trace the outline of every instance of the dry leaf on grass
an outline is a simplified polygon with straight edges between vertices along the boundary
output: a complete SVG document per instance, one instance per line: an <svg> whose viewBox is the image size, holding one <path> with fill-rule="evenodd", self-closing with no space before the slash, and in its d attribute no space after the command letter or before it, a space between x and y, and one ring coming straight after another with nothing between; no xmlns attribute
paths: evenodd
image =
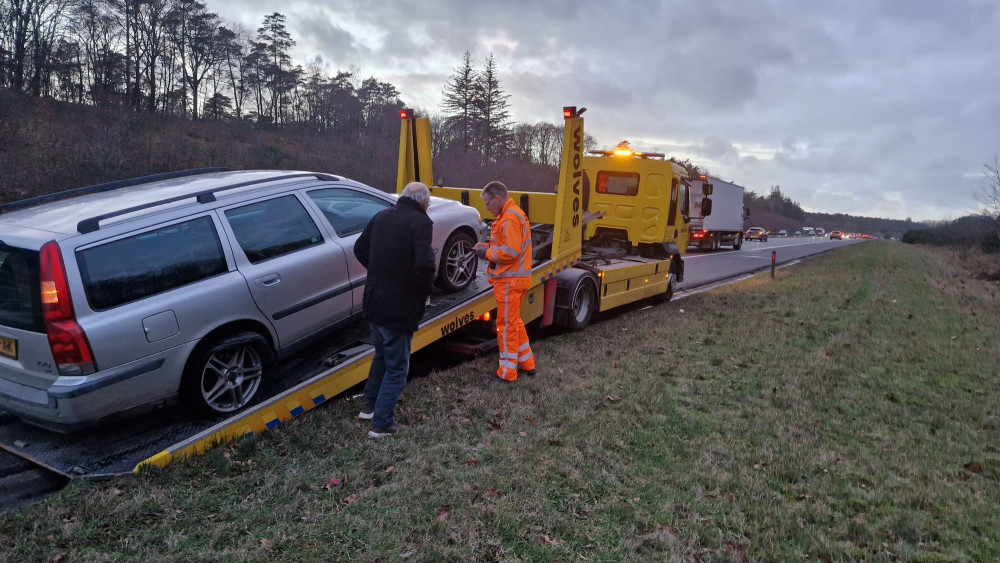
<svg viewBox="0 0 1000 563"><path fill-rule="evenodd" d="M441 505L440 509L437 515L436 514L436 519L440 521L445 521L449 518L451 507L450 505Z"/></svg>
<svg viewBox="0 0 1000 563"><path fill-rule="evenodd" d="M474 457L469 459L464 463L467 465L474 465L478 464L478 460Z"/></svg>
<svg viewBox="0 0 1000 563"><path fill-rule="evenodd" d="M393 472L394 470L394 466L389 466L385 469L384 473L388 474Z"/></svg>
<svg viewBox="0 0 1000 563"><path fill-rule="evenodd" d="M357 497L358 498L356 494L351 494L343 499L341 502L344 504L348 505L352 504L357 501Z"/></svg>
<svg viewBox="0 0 1000 563"><path fill-rule="evenodd" d="M557 546L564 542L560 541L562 540L554 539L550 538L547 534L539 535L539 541L544 544L553 546Z"/></svg>

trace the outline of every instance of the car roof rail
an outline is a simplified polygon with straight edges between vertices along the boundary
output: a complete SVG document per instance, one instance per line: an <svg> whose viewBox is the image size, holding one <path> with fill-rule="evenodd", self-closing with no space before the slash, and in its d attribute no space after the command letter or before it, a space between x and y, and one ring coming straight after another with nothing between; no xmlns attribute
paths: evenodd
<svg viewBox="0 0 1000 563"><path fill-rule="evenodd" d="M163 173L116 181L57 192L23 200L0 205L0 214L48 203L95 193L99 193L158 181L217 172L231 171L231 168L214 167L216 168L202 168Z"/></svg>
<svg viewBox="0 0 1000 563"><path fill-rule="evenodd" d="M263 178L204 190L197 192L156 201L92 217L80 221L77 226L77 230L82 234L93 232L100 229L100 221L110 218L187 199L196 198L199 204L210 203L216 201L215 193L260 184L293 179L310 177L325 181L340 181L338 177L329 174L313 173L295 173Z"/></svg>

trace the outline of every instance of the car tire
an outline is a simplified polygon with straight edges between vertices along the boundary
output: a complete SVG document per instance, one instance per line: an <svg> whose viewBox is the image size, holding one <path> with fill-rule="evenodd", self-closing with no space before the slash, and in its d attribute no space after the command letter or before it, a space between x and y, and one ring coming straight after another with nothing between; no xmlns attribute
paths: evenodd
<svg viewBox="0 0 1000 563"><path fill-rule="evenodd" d="M222 415L236 412L248 406L261 396L260 390L274 361L270 346L258 332L246 331L208 340L199 345L189 359L182 381L181 392L185 405L202 415Z"/></svg>
<svg viewBox="0 0 1000 563"><path fill-rule="evenodd" d="M474 249L475 241L470 234L463 232L456 232L449 237L441 251L441 256L436 283L441 289L447 292L457 292L469 286L475 278L478 265L478 258Z"/></svg>

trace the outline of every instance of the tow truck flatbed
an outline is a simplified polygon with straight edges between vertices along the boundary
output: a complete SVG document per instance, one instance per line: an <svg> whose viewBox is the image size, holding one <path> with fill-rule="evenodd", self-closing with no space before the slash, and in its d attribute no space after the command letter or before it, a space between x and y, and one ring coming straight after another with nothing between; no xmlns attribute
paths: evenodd
<svg viewBox="0 0 1000 563"><path fill-rule="evenodd" d="M282 362L277 378L269 384L270 396L250 409L229 417L202 420L170 408L116 424L109 424L70 434L60 434L17 421L0 426L0 448L66 477L98 479L137 471L144 464L164 466L174 460L202 453L215 445L274 428L349 389L367 377L373 352L367 323L361 318L333 333L324 343L307 348L307 352ZM481 267L474 282L464 290L452 294L434 293L413 341L412 349L416 351L470 323L496 307L492 290Z"/></svg>

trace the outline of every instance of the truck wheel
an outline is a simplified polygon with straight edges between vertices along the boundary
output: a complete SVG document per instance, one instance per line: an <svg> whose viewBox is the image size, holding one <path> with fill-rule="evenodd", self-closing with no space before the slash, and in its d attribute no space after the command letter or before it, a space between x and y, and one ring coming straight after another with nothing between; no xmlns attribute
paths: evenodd
<svg viewBox="0 0 1000 563"><path fill-rule="evenodd" d="M734 250L738 250L741 248L743 241L743 234L738 234L734 241L733 248Z"/></svg>
<svg viewBox="0 0 1000 563"><path fill-rule="evenodd" d="M261 335L255 332L247 331L208 341L199 346L190 358L183 378L181 391L186 404L201 414L216 415L238 411L253 402L269 367L274 362L270 347Z"/></svg>
<svg viewBox="0 0 1000 563"><path fill-rule="evenodd" d="M666 291L664 293L657 295L652 298L654 302L658 304L665 303L671 301L673 296L676 284L676 275L671 274Z"/></svg>
<svg viewBox="0 0 1000 563"><path fill-rule="evenodd" d="M587 277L582 277L577 282L571 294L570 309L567 318L566 328L575 332L583 329L589 325L596 305L597 291L593 281Z"/></svg>
<svg viewBox="0 0 1000 563"><path fill-rule="evenodd" d="M475 242L472 236L463 232L456 232L449 237L441 251L441 258L436 282L439 287L447 292L457 292L469 286L475 278L478 264L478 258L474 249Z"/></svg>
<svg viewBox="0 0 1000 563"><path fill-rule="evenodd" d="M713 251L717 251L721 249L721 236L719 236L713 235L712 240L712 249Z"/></svg>

